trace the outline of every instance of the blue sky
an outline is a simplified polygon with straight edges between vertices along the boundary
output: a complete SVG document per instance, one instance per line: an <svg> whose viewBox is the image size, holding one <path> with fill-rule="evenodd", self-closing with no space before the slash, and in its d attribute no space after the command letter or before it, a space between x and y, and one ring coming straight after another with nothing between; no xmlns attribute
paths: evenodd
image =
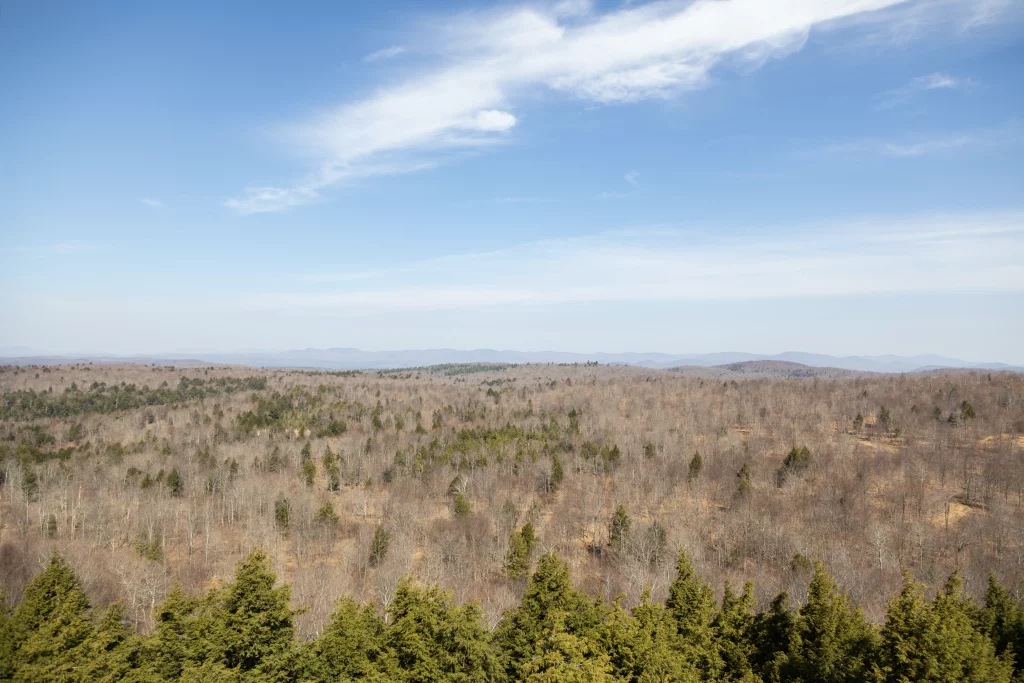
<svg viewBox="0 0 1024 683"><path fill-rule="evenodd" d="M133 3L11 2L0 17L0 348L39 352L186 352L353 346L368 349L447 347L577 351L931 353L1024 364L1024 2L1017 0L715 0L614 3L569 0L544 3Z"/></svg>

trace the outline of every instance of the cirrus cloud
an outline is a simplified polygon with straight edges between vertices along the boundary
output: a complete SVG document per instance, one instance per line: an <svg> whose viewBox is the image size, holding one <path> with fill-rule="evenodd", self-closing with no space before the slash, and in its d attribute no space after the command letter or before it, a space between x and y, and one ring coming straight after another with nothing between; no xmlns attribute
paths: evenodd
<svg viewBox="0 0 1024 683"><path fill-rule="evenodd" d="M323 190L351 178L402 172L439 164L444 154L503 142L516 126L515 103L542 89L593 103L618 104L672 96L709 85L713 69L726 61L754 66L801 49L812 31L828 31L853 23L863 26L874 16L890 21L894 12L948 12L972 0L945 0L937 5L924 0L662 0L600 13L584 0L574 0L547 6L521 6L493 12L467 14L439 21L422 52L429 60L407 79L384 85L368 94L286 126L280 135L288 144L316 160L318 169L290 187L256 187L224 204L242 214L281 210L318 200ZM388 49L373 58L394 56Z"/></svg>

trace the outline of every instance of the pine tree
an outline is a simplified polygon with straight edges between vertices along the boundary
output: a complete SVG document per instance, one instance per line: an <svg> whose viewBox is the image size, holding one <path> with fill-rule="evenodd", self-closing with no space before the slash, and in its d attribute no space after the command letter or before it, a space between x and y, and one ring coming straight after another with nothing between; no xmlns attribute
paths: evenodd
<svg viewBox="0 0 1024 683"><path fill-rule="evenodd" d="M286 666L292 654L293 620L294 612L289 608L290 588L287 584L275 589L276 576L270 571L269 560L263 551L255 550L237 567L234 581L222 589L212 592L206 599L211 608L202 616L201 630L214 648L213 655L229 669L235 669L242 673L258 670L269 673Z"/></svg>
<svg viewBox="0 0 1024 683"><path fill-rule="evenodd" d="M125 610L120 603L115 603L98 615L94 629L82 647L80 672L83 680L94 681L122 681L140 664L142 640L127 626Z"/></svg>
<svg viewBox="0 0 1024 683"><path fill-rule="evenodd" d="M670 587L665 607L675 621L678 634L677 647L687 664L695 667L706 678L714 678L721 669L722 663L713 639L712 622L716 612L713 590L696 573L689 556L684 549L680 551L676 566L677 575Z"/></svg>
<svg viewBox="0 0 1024 683"><path fill-rule="evenodd" d="M566 629L564 613L556 611L550 615L542 637L538 643L532 657L522 665L521 679L527 683L613 683L616 679L612 676L608 655L601 653L590 639L575 635Z"/></svg>
<svg viewBox="0 0 1024 683"><path fill-rule="evenodd" d="M890 599L886 620L881 632L881 640L878 655L878 665L884 681L896 683L907 681L922 681L935 680L938 664L934 653L937 628L935 615L923 598L924 586L913 581L909 574L904 575L905 584L900 594Z"/></svg>
<svg viewBox="0 0 1024 683"><path fill-rule="evenodd" d="M522 677L522 665L533 658L554 613L558 612L564 614L564 624L568 633L578 637L595 638L602 621L602 613L584 594L572 588L567 565L553 554L546 554L539 559L519 607L506 613L495 633L494 640L502 659L502 664L510 680L516 680Z"/></svg>
<svg viewBox="0 0 1024 683"><path fill-rule="evenodd" d="M15 636L12 619L7 604L3 584L0 582L0 681L9 681L14 674Z"/></svg>
<svg viewBox="0 0 1024 683"><path fill-rule="evenodd" d="M688 481L695 481L700 475L703 468L703 461L699 452L695 452L694 457L690 460L688 468Z"/></svg>
<svg viewBox="0 0 1024 683"><path fill-rule="evenodd" d="M384 636L386 646L393 655L398 667L394 680L416 683L479 681L491 680L498 672L497 660L488 643L487 632L482 623L480 609L475 603L455 607L451 595L435 587L420 589L407 578L399 586L389 610L391 622Z"/></svg>
<svg viewBox="0 0 1024 683"><path fill-rule="evenodd" d="M725 681L740 681L750 677L753 673L752 661L756 650L754 626L756 601L753 595L753 583L748 581L740 595L734 593L729 582L725 583L721 608L712 622L716 647L723 664L720 680Z"/></svg>
<svg viewBox="0 0 1024 683"><path fill-rule="evenodd" d="M152 673L159 680L176 680L181 677L183 669L186 663L196 658L195 644L194 613L196 601L185 594L177 584L155 611L155 629L144 645L145 659L144 668Z"/></svg>
<svg viewBox="0 0 1024 683"><path fill-rule="evenodd" d="M1024 608L998 581L994 574L990 574L985 599L985 603L980 615L979 623L994 645L998 656L1006 656L1008 652L1014 657L1015 665L1019 679L1024 671Z"/></svg>
<svg viewBox="0 0 1024 683"><path fill-rule="evenodd" d="M962 681L966 683L1010 683L1012 667L1010 658L998 658L992 641L978 628L979 612L975 604L963 593L963 579L958 570L949 579L932 603L937 625L936 639L938 644L936 656L939 675L934 681Z"/></svg>
<svg viewBox="0 0 1024 683"><path fill-rule="evenodd" d="M385 624L372 607L359 605L356 601L348 597L342 597L337 603L330 622L320 637L307 646L303 676L305 680L326 683L336 681L362 680L373 681L386 681L393 672L394 664L384 644Z"/></svg>
<svg viewBox="0 0 1024 683"><path fill-rule="evenodd" d="M789 655L794 637L795 617L788 605L789 598L788 593L783 592L774 599L767 611L759 613L755 619L753 639L756 645L756 649L752 656L753 669L765 683L780 683L785 680L784 673L788 667Z"/></svg>
<svg viewBox="0 0 1024 683"><path fill-rule="evenodd" d="M651 603L650 589L645 587L639 604L633 608L631 617L627 614L616 601L601 630L599 642L603 650L609 654L612 673L616 680L635 681L639 683L653 683L657 681L683 681L687 683L697 683L699 676L695 668L686 669L675 648L677 634L675 622L662 605Z"/></svg>
<svg viewBox="0 0 1024 683"><path fill-rule="evenodd" d="M82 589L80 581L71 568L62 558L54 554L45 570L26 587L22 601L14 612L11 628L15 652L14 659L15 671L13 681L87 680L75 672L81 664L82 646L93 634L93 626L89 619L89 603Z"/></svg>
<svg viewBox="0 0 1024 683"><path fill-rule="evenodd" d="M790 656L793 676L807 683L813 681L823 683L855 683L864 680L875 645L875 633L865 621L860 609L853 607L848 597L840 591L822 563L815 561L813 577L808 590L808 600L800 610L795 629L794 645Z"/></svg>
<svg viewBox="0 0 1024 683"><path fill-rule="evenodd" d="M632 521L624 505L619 503L609 523L609 539L610 543L615 550L621 551L623 545L629 532Z"/></svg>

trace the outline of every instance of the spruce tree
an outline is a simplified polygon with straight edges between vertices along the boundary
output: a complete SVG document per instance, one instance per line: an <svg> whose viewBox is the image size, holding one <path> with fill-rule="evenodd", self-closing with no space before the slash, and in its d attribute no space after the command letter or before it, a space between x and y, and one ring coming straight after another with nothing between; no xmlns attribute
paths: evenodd
<svg viewBox="0 0 1024 683"><path fill-rule="evenodd" d="M13 622L7 605L4 587L0 582L0 681L8 681L13 677L15 649Z"/></svg>
<svg viewBox="0 0 1024 683"><path fill-rule="evenodd" d="M994 574L990 574L983 608L979 616L979 622L982 629L988 636L995 646L997 655L1002 656L1009 654L1013 656L1018 678L1024 679L1021 675L1024 671L1024 608L998 581Z"/></svg>
<svg viewBox="0 0 1024 683"><path fill-rule="evenodd" d="M303 679L326 683L336 681L362 680L371 681L386 681L394 672L393 659L384 645L385 623L371 607L361 605L351 598L343 597L337 603L329 624L321 635L305 648Z"/></svg>
<svg viewBox="0 0 1024 683"><path fill-rule="evenodd" d="M416 587L409 578L399 585L389 611L391 622L384 637L386 647L393 655L398 668L392 679L416 683L485 681L492 680L498 672L497 660L489 645L487 633L482 623L480 609L475 603L455 607L451 594L434 587L423 589Z"/></svg>
<svg viewBox="0 0 1024 683"><path fill-rule="evenodd" d="M753 583L748 581L741 594L734 593L728 580L725 584L721 608L716 615L712 624L716 647L723 664L720 676L721 681L741 681L749 678L753 673L752 662L756 649L754 625L756 601L753 595Z"/></svg>
<svg viewBox="0 0 1024 683"><path fill-rule="evenodd" d="M619 503L609 523L609 541L614 550L621 551L622 548L630 529L632 521L624 505Z"/></svg>
<svg viewBox="0 0 1024 683"><path fill-rule="evenodd" d="M494 641L498 648L503 666L510 680L516 680L522 677L522 666L534 656L554 613L558 612L564 615L564 625L568 633L578 637L594 638L602 622L602 613L584 594L572 588L567 565L550 552L540 558L519 606L507 612L495 632Z"/></svg>
<svg viewBox="0 0 1024 683"><path fill-rule="evenodd" d="M952 575L933 601L932 606L937 624L936 640L938 645L936 655L939 674L935 681L962 681L966 683L1007 683L1011 680L1012 666L1010 657L998 658L992 641L978 628L979 609L963 592L963 578L958 570Z"/></svg>
<svg viewBox="0 0 1024 683"><path fill-rule="evenodd" d="M783 592L773 600L768 610L760 613L756 616L753 628L754 633L753 638L756 648L751 658L754 670L765 683L783 683L784 673L788 668L789 656L794 636L795 617L788 604L789 600L788 593Z"/></svg>
<svg viewBox="0 0 1024 683"><path fill-rule="evenodd" d="M808 599L799 612L794 631L794 644L790 656L793 678L809 683L860 683L867 674L870 660L874 653L875 633L865 620L859 608L854 607L848 597L840 591L822 563L815 561L813 577L808 590Z"/></svg>
<svg viewBox="0 0 1024 683"><path fill-rule="evenodd" d="M88 614L89 602L82 589L80 581L71 568L61 557L54 555L45 570L26 586L22 601L14 613L11 627L15 652L13 681L84 680L80 671L83 644L92 636L93 627Z"/></svg>
<svg viewBox="0 0 1024 683"><path fill-rule="evenodd" d="M676 571L677 575L670 587L665 607L675 621L678 634L677 648L687 664L695 667L705 679L717 677L722 665L713 637L712 624L716 611L713 590L696 573L688 554L682 549L677 560Z"/></svg>
<svg viewBox="0 0 1024 683"><path fill-rule="evenodd" d="M548 618L532 657L523 663L520 680L530 683L614 683L617 679L612 676L609 656L601 652L589 638L576 635L566 629L564 613L555 610Z"/></svg>
<svg viewBox="0 0 1024 683"><path fill-rule="evenodd" d="M155 629L144 645L145 660L144 668L152 673L159 680L176 680L180 678L186 663L197 658L194 610L197 602L185 594L177 584L167 597L155 610Z"/></svg>
<svg viewBox="0 0 1024 683"><path fill-rule="evenodd" d="M212 592L206 600L210 607L203 616L200 626L205 636L211 643L215 660L223 663L225 667L243 673L258 670L269 675L288 666L293 653L293 611L289 608L290 588L287 584L275 589L276 576L270 571L269 560L263 551L255 550L237 567L234 581L220 590Z"/></svg>
<svg viewBox="0 0 1024 683"><path fill-rule="evenodd" d="M680 681L696 683L700 680L695 668L686 669L675 648L677 632L674 621L661 604L652 603L649 588L645 587L639 604L634 607L630 616L616 603L607 617L599 639L601 647L609 656L613 674L616 680L636 681L642 683L653 683L657 681Z"/></svg>

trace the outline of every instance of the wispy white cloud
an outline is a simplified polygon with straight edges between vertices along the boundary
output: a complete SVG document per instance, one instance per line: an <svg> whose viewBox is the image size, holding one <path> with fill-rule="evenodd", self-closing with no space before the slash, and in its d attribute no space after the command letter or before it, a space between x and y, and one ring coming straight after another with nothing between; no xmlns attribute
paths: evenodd
<svg viewBox="0 0 1024 683"><path fill-rule="evenodd" d="M611 104L666 97L708 85L712 69L728 58L730 64L758 65L801 48L812 30L828 31L852 20L863 21L883 10L937 13L935 0L662 0L598 13L587 1L571 0L547 6L529 5L493 12L472 13L440 21L423 51L438 61L421 66L414 76L286 127L281 136L291 147L312 157L323 170L289 187L252 187L243 198L229 200L225 205L241 213L281 210L317 200L324 189L352 177L380 175L363 169L384 164L397 173L437 163L438 153L488 145L504 139L519 123L514 104L541 88L590 102ZM972 4L976 0L941 0L942 8Z"/></svg>
<svg viewBox="0 0 1024 683"><path fill-rule="evenodd" d="M629 184L634 186L638 186L639 171L631 170L626 172L624 176L624 180Z"/></svg>
<svg viewBox="0 0 1024 683"><path fill-rule="evenodd" d="M721 237L712 232L653 230L537 242L486 253L469 253L406 264L385 270L319 277L316 281L326 286L309 292L265 293L242 302L246 308L290 309L295 308L402 310L466 309L593 302L724 300L862 295L894 292L997 291L1024 292L1024 213L878 218L782 231L760 229Z"/></svg>
<svg viewBox="0 0 1024 683"><path fill-rule="evenodd" d="M393 46L379 50L378 50L369 54L364 57L364 62L372 62L394 58L408 51L407 48L403 46Z"/></svg>
<svg viewBox="0 0 1024 683"><path fill-rule="evenodd" d="M961 90L974 85L970 78L963 78L943 73L938 72L915 78L905 85L879 93L876 97L876 110L883 110L889 109L906 104L919 95L930 91L949 90Z"/></svg>
<svg viewBox="0 0 1024 683"><path fill-rule="evenodd" d="M142 203L152 208L156 208L158 209L167 207L163 201L156 199L147 197L143 197L138 200Z"/></svg>
<svg viewBox="0 0 1024 683"><path fill-rule="evenodd" d="M876 138L855 140L824 146L823 151L830 154L861 154L878 155L896 158L916 158L935 154L948 153L967 148L993 148L1019 144L1022 140L1017 124L1011 123L1000 128L994 129L927 136L912 136L901 139L882 139Z"/></svg>

